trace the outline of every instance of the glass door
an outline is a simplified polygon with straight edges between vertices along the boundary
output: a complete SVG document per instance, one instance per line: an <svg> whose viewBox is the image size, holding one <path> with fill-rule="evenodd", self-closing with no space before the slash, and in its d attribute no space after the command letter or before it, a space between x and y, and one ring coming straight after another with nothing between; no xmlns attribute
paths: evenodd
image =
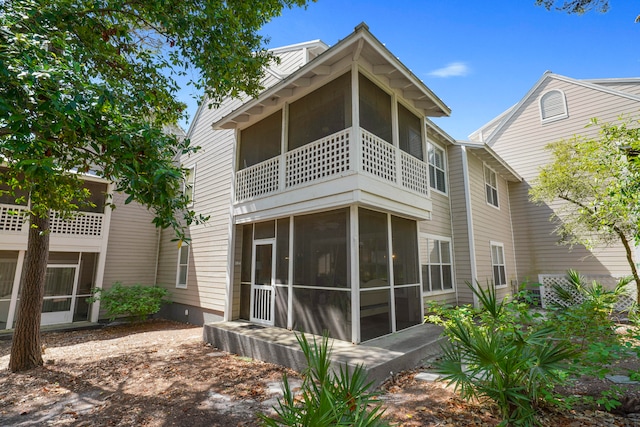
<svg viewBox="0 0 640 427"><path fill-rule="evenodd" d="M258 240L254 242L253 248L251 298L251 308L250 319L252 322L270 325L274 325L274 311L275 295L274 291L275 277L275 253L273 249L275 241L271 240Z"/></svg>
<svg viewBox="0 0 640 427"><path fill-rule="evenodd" d="M77 265L49 265L46 272L44 300L43 304L41 325L65 323L71 323L73 320L73 309L75 306L75 295L77 287L78 270Z"/></svg>

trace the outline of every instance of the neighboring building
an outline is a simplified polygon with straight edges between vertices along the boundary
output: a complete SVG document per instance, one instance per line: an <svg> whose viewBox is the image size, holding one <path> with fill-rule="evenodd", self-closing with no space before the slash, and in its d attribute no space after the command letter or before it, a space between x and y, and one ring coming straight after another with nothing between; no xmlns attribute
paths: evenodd
<svg viewBox="0 0 640 427"><path fill-rule="evenodd" d="M559 237L553 233L555 225L549 220L555 206L537 206L530 202L528 193L541 167L550 161L550 152L544 148L550 143L577 135L596 136L600 129L598 126L586 127L594 117L603 123L617 121L621 115L638 118L640 111L640 78L591 80L578 80L546 72L521 100L514 106L472 134L469 139L485 143L522 177L522 182L509 183L508 196L511 204L512 220L519 281L538 282L541 275L565 273L570 267L588 275L626 276L631 273L622 244L590 250L578 245L570 249L566 246L558 245Z"/></svg>
<svg viewBox="0 0 640 427"><path fill-rule="evenodd" d="M538 165L547 161L543 146L557 138L580 132L593 115L606 120L634 105L640 96L636 80L581 82L547 73L521 102L474 134L469 141L455 141L428 118L449 115L450 109L362 25L331 48L318 40L272 50L281 60L267 70L262 84L266 88L256 99L230 99L214 110L201 105L186 136L201 150L179 160L189 170L184 188L196 213L211 217L206 224L189 227L190 243L177 246L172 231L155 231L149 211L135 204L123 205L123 195L113 196L118 209L90 213L102 219L99 231L89 236L52 236L50 271L67 275L64 286L48 291L44 309L62 313L46 322L98 321L98 306L88 307L84 298L91 287L111 286L114 282L156 284L170 289L172 302L162 315L196 324L236 319L319 334L327 329L331 337L359 343L422 323L427 302L476 303L467 282L481 287L494 286L500 298L524 280L536 281L539 273L564 273L570 266L590 274L626 274L624 257L613 248L578 264L585 253L556 246L548 221L549 208L537 208L528 203L527 191ZM11 219L0 199L0 321L11 329L26 238L22 225L12 230ZM96 195L108 190L107 183L99 182ZM557 131L563 123L576 123L569 130ZM545 109L540 120L540 95Z"/></svg>

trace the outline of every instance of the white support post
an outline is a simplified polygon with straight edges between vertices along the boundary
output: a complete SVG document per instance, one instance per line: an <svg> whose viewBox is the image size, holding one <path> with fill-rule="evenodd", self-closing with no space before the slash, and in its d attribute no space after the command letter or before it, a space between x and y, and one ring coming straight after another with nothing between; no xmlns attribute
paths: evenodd
<svg viewBox="0 0 640 427"><path fill-rule="evenodd" d="M11 330L13 327L13 323L18 299L18 295L22 274L24 262L25 255L26 251L22 250L18 252L18 258L17 260L13 283L12 294L9 307L6 328Z"/></svg>
<svg viewBox="0 0 640 427"><path fill-rule="evenodd" d="M293 312L292 314L293 306L293 276L294 259L293 261L294 253L294 217L290 215L289 226L289 231L288 272L288 283L287 290L288 288L287 309L287 329L293 329Z"/></svg>
<svg viewBox="0 0 640 427"><path fill-rule="evenodd" d="M356 205L350 205L350 219L349 223L350 227L349 235L350 237L351 247L349 251L350 255L351 272L350 276L351 294L351 306L352 342L357 344L361 342L360 313L360 290L359 267L359 241L358 208Z"/></svg>
<svg viewBox="0 0 640 427"><path fill-rule="evenodd" d="M387 222L388 244L389 275L389 281L390 287L389 287L391 326L392 324L391 332L396 332L396 325L395 302L395 294L394 289L395 287L393 257L392 230L391 215L387 213Z"/></svg>

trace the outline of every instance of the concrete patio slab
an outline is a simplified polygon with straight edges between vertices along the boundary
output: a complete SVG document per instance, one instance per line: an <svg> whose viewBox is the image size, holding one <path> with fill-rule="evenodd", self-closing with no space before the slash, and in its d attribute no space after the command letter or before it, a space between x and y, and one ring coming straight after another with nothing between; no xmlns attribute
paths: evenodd
<svg viewBox="0 0 640 427"><path fill-rule="evenodd" d="M369 378L376 386L391 376L401 371L418 367L422 360L440 353L441 343L445 340L441 336L442 327L429 324L422 324L357 345L344 341L329 339L332 346L332 361L335 368L346 365L352 370L359 364L364 365ZM204 340L217 348L228 352L255 359L278 364L300 371L306 369L306 360L296 340L295 332L280 328L258 325L243 321L231 321L206 324L203 329ZM309 341L322 338L310 334L306 334Z"/></svg>

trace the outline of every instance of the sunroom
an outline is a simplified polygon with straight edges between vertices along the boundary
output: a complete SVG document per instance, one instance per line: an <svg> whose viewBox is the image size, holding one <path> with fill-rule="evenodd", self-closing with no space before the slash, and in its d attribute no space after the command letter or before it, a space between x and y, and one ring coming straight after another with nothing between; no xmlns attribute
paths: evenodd
<svg viewBox="0 0 640 427"><path fill-rule="evenodd" d="M418 247L418 221L431 219L430 174L436 173L426 159L427 138L425 116L448 115L449 109L363 27L358 27L354 33L254 100L215 123L213 127L236 129L236 158L233 214L235 225L236 256L233 293L229 296L234 318L320 334L326 330L331 337L358 343L418 324L422 321L423 306Z"/></svg>

